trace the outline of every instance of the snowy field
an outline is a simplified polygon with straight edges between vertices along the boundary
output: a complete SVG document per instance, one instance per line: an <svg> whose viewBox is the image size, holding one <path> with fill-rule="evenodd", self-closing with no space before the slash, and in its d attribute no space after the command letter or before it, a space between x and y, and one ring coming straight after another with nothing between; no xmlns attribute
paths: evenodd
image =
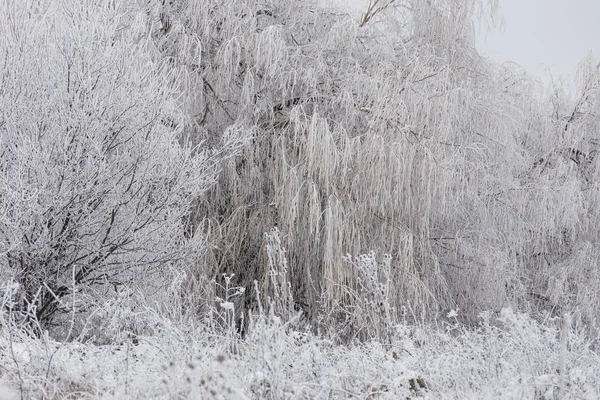
<svg viewBox="0 0 600 400"><path fill-rule="evenodd" d="M499 316L484 316L478 329L466 329L452 317L436 327L398 325L393 340L387 344L373 342L351 345L340 345L293 328L294 320L284 325L278 318L262 319L242 341L232 335L216 335L200 327L186 331L164 324L156 327L154 335L129 338L124 333L122 342L103 346L97 345L11 338L4 329L0 345L0 397L7 400L44 398L53 399L396 399L414 398L435 399L600 399L600 356L574 327L561 331L559 321L535 322L528 317L505 308Z"/></svg>

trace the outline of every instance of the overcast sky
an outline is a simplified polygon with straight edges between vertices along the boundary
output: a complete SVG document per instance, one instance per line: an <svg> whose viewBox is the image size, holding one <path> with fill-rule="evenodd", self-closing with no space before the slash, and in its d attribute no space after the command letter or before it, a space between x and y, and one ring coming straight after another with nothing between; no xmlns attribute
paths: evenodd
<svg viewBox="0 0 600 400"><path fill-rule="evenodd" d="M547 82L550 78L546 71L548 66L555 78L560 74L570 74L574 72L578 63L592 50L597 59L600 55L600 0L499 0L504 21L504 26L502 30L495 29L491 32L480 31L477 45L480 50L499 62L512 61L522 65L532 74ZM346 4L356 10L365 10L369 0L330 0L340 4Z"/></svg>
<svg viewBox="0 0 600 400"><path fill-rule="evenodd" d="M575 72L578 63L592 50L596 59L600 54L600 25L598 21L600 14L600 0L500 0L505 28L501 31L496 30L487 34L481 32L478 41L478 47L498 61L513 61L523 66L532 73L547 81L549 77L545 72L547 65L555 77L559 74L570 74Z"/></svg>

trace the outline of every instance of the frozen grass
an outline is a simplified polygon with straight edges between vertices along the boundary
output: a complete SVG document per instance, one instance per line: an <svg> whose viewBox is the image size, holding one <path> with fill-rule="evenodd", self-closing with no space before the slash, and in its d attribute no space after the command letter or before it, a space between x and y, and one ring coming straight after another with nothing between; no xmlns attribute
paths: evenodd
<svg viewBox="0 0 600 400"><path fill-rule="evenodd" d="M563 398L598 398L600 394L600 355L591 348L591 343L571 326L561 342L560 323L550 320L540 324L526 315L505 309L498 315L485 314L477 328L467 328L451 315L435 326L397 325L390 344L384 345L375 341L340 346L323 337L317 337L298 327L296 318L286 323L273 316L256 317L244 340L225 333L217 334L205 324L195 328L177 327L156 318L154 335L131 338L107 345L75 343L64 344L12 335L12 340L5 325L0 342L0 394L6 399L30 398L167 399L343 399L347 398L372 399L426 398L433 399L556 399L563 381Z"/></svg>

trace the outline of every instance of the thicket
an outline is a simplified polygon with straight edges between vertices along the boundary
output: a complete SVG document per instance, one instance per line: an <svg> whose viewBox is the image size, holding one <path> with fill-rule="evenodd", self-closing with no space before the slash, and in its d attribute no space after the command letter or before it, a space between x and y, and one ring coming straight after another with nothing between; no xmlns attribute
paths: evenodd
<svg viewBox="0 0 600 400"><path fill-rule="evenodd" d="M183 135L184 114L180 110L174 85L179 78L164 59L152 56L153 43L147 36L140 8L108 1L92 2L32 2L3 2L0 6L2 82L0 86L1 119L0 124L0 260L1 282L16 282L19 287L9 311L25 327L40 335L46 330L59 337L82 331L85 318L95 313L100 305L127 291L141 292L149 295L170 285L183 269L198 261L203 244L201 237L185 230L185 221L195 200L215 181L218 162L235 149L239 140L233 136L213 148L194 146Z"/></svg>
<svg viewBox="0 0 600 400"><path fill-rule="evenodd" d="M182 91L195 99L185 102L209 142L231 124L251 129L254 135L239 156L224 163L218 183L200 200L193 220L208 233L213 258L196 270L202 277L210 264L216 273L235 273L235 283L250 289L257 280L264 299L275 294L269 284L273 273L265 247L264 233L277 226L286 252L285 269L296 311L302 310L312 324L340 328L344 338L367 337L406 314L415 319L435 317L439 311L458 308L472 320L482 311L510 306L546 316L572 313L578 323L594 326L598 301L597 200L597 133L598 67L592 59L583 60L575 87L555 83L545 95L540 85L514 65L496 65L478 54L474 47L473 18L495 16L494 2L406 1L392 3L382 14L370 9L362 28L345 15L291 2L226 1L173 3L156 11L163 25L161 44L185 79ZM252 308L253 290L247 290L245 307Z"/></svg>
<svg viewBox="0 0 600 400"><path fill-rule="evenodd" d="M264 0L69 1L4 2L0 6L2 68L0 138L0 278L19 284L9 310L39 332L57 325L56 332L72 331L76 320L81 332L100 302L112 301L131 291L176 316L199 320L217 307L233 314L221 320L226 325L249 310L272 307L287 320L300 310L314 330L335 334L341 342L376 337L385 341L398 320L429 320L452 308L473 322L480 312L511 306L540 317L568 314L593 333L599 305L598 131L599 69L593 59L583 60L574 90L555 83L545 95L539 85L515 66L493 64L474 49L473 18L495 15L494 2L395 0L381 12L371 9L360 24L346 15L305 2Z"/></svg>

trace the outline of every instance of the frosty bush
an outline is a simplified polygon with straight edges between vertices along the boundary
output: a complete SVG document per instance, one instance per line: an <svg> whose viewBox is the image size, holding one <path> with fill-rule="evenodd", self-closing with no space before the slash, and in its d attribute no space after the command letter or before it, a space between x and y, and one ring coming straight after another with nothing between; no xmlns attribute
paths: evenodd
<svg viewBox="0 0 600 400"><path fill-rule="evenodd" d="M12 277L20 284L21 292L18 306L29 320L38 320L44 328L49 328L61 313L68 310L91 311L94 302L122 289L126 283L149 293L167 284L165 279L155 280L156 273L189 266L202 249L200 236L189 230L184 234L184 223L192 202L214 182L219 156L235 147L235 136L222 145L220 154L181 141L184 115L177 104L175 87L178 79L163 59L154 58L144 10L127 2L100 1L91 3L49 1L42 5L34 1L1 3L0 10L2 69L0 100L3 111L0 123L0 206L1 280ZM77 293L75 304L65 299Z"/></svg>

